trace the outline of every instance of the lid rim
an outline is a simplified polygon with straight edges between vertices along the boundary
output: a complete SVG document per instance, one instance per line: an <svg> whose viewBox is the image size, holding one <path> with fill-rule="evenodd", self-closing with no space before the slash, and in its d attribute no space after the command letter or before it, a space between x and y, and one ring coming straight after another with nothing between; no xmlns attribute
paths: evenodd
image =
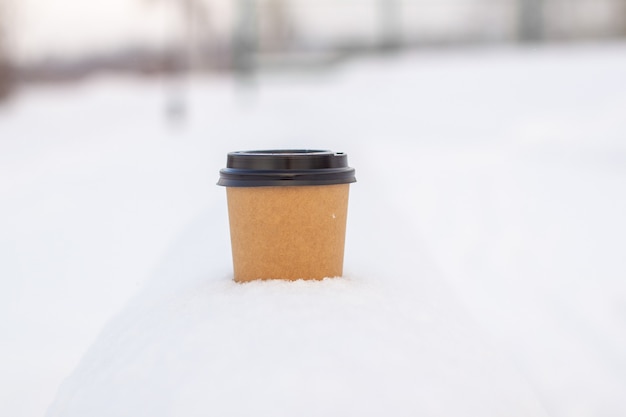
<svg viewBox="0 0 626 417"><path fill-rule="evenodd" d="M346 153L326 150L291 149L279 149L277 150L261 150L229 152L227 158L227 167L220 170L220 178L217 184L222 186L233 187L281 186L322 185L345 184L356 182L355 169L348 166Z"/></svg>

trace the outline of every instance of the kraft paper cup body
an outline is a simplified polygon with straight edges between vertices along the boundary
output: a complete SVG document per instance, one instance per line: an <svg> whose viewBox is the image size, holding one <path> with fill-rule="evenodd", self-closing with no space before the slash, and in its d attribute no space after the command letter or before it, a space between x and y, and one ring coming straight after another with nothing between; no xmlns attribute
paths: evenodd
<svg viewBox="0 0 626 417"><path fill-rule="evenodd" d="M354 170L348 167L346 155L323 151L280 150L276 151L259 151L232 153L228 155L258 155L261 160L260 166L252 157L243 163L246 168L229 159L229 167L221 171L220 185L226 185L233 262L234 280L240 282L262 279L322 279L326 277L340 277L343 273L343 267L349 188L349 184L354 181ZM279 169L253 169L259 166L263 168L279 167ZM298 159L294 164L289 158Z"/></svg>

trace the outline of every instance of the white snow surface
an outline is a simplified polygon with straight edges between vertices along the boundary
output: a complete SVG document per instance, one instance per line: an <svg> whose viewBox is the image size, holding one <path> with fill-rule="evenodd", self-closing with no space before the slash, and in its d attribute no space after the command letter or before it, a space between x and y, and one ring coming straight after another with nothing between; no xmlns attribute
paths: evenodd
<svg viewBox="0 0 626 417"><path fill-rule="evenodd" d="M241 89L227 79L192 79L188 98L192 110L186 125L169 126L161 118L165 86L156 82L104 79L77 87L29 90L0 115L0 399L0 414L15 416L333 416L619 416L626 414L626 151L626 45L615 44L533 49L476 49L424 52L382 59L360 60L325 74L262 76L254 92ZM225 192L214 184L229 150L284 147L328 148L347 152L359 180L351 188L344 277L315 282L257 282L237 285L232 281Z"/></svg>

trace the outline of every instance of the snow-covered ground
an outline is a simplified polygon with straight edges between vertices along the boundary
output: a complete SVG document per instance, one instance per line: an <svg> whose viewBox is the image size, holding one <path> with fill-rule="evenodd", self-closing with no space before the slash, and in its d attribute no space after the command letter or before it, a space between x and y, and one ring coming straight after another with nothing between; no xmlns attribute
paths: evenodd
<svg viewBox="0 0 626 417"><path fill-rule="evenodd" d="M468 50L417 53L381 60L362 60L325 74L264 76L253 94L224 79L191 81L189 123L173 127L162 119L166 86L157 82L104 79L78 86L27 90L0 115L0 416L94 416L294 415L553 416L620 416L626 414L626 187L626 45L606 45L514 50ZM347 152L360 182L352 185L344 278L319 282L234 284L230 279L230 258L224 190L214 185L229 150L276 147L328 148Z"/></svg>

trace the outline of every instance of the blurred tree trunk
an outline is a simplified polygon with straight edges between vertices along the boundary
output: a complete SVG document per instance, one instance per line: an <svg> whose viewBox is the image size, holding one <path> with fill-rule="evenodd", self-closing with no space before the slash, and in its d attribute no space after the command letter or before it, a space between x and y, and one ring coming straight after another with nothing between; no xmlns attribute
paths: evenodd
<svg viewBox="0 0 626 417"><path fill-rule="evenodd" d="M0 0L0 101L7 98L11 91L13 85L12 72L12 68L9 61L6 37L7 37L5 16L2 2Z"/></svg>
<svg viewBox="0 0 626 417"><path fill-rule="evenodd" d="M262 34L263 42L263 50L271 52L283 52L288 49L292 39L293 33L292 20L286 0L266 0L263 18L267 23L264 26L265 29Z"/></svg>
<svg viewBox="0 0 626 417"><path fill-rule="evenodd" d="M4 59L0 56L0 101L2 101L8 97L12 90L12 72L8 60Z"/></svg>
<svg viewBox="0 0 626 417"><path fill-rule="evenodd" d="M622 37L626 37L626 0L621 0L621 1L618 7L619 11L620 25L620 34Z"/></svg>
<svg viewBox="0 0 626 417"><path fill-rule="evenodd" d="M383 50L392 50L397 48L401 45L402 39L402 25L400 0L378 0L378 10L380 30L380 38L379 47Z"/></svg>
<svg viewBox="0 0 626 417"><path fill-rule="evenodd" d="M179 13L180 18L178 31L172 34L176 39L177 50L173 57L168 58L176 62L169 62L165 64L163 70L167 72L172 71L179 71L182 69L206 69L209 57L204 56L211 48L214 38L213 28L211 18L210 8L206 1L200 0L144 0L147 4L164 3L169 3L173 6L176 13Z"/></svg>
<svg viewBox="0 0 626 417"><path fill-rule="evenodd" d="M536 42L544 39L544 6L545 0L518 0L518 37L521 42Z"/></svg>
<svg viewBox="0 0 626 417"><path fill-rule="evenodd" d="M236 21L233 30L233 49L232 53L233 65L233 69L242 82L248 83L253 81L256 69L256 61L255 57L258 45L258 26L257 5L256 0L237 0L236 5Z"/></svg>
<svg viewBox="0 0 626 417"><path fill-rule="evenodd" d="M206 70L209 65L208 58L204 55L209 49L210 40L208 35L212 29L209 8L206 3L201 0L145 0L149 3L168 2L172 4L180 15L179 30L173 34L176 39L176 50L170 53L164 60L161 69L171 75L170 86L166 107L166 114L171 120L176 121L183 119L188 111L188 94L189 86L188 74L194 70Z"/></svg>

